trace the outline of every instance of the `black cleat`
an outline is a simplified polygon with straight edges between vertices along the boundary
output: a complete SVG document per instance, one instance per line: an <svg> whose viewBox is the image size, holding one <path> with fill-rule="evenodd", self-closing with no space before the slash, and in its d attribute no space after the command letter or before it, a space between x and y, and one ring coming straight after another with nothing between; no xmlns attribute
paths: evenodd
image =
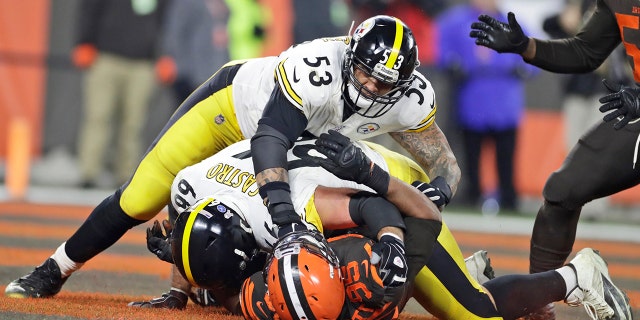
<svg viewBox="0 0 640 320"><path fill-rule="evenodd" d="M12 298L45 298L54 296L60 291L67 278L62 279L60 269L56 262L52 258L48 258L43 264L37 267L30 273L18 279L11 282L5 289L5 295Z"/></svg>

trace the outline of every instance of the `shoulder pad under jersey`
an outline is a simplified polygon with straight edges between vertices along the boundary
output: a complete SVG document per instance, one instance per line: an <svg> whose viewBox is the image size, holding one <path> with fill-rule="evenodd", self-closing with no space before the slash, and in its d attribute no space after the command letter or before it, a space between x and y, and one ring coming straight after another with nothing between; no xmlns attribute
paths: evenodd
<svg viewBox="0 0 640 320"><path fill-rule="evenodd" d="M291 103L307 114L310 107L324 104L341 89L342 81L342 66L347 38L322 38L296 45L281 54L280 61L277 66L275 72L277 82L284 94Z"/></svg>

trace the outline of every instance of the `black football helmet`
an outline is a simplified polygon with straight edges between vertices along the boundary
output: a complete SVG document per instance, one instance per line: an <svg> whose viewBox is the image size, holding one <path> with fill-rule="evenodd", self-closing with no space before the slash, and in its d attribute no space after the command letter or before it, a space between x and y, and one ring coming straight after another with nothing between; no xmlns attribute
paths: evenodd
<svg viewBox="0 0 640 320"><path fill-rule="evenodd" d="M343 68L343 96L348 107L362 116L371 118L378 117L386 113L399 100L415 78L413 72L419 64L417 45L412 32L402 21L394 17L382 15L378 15L370 18L361 23L356 29L346 50ZM372 92L359 82L355 76L355 68L362 70L368 75L385 84L393 86L390 91L382 95Z"/></svg>
<svg viewBox="0 0 640 320"><path fill-rule="evenodd" d="M175 264L182 275L186 279L193 285L206 289L212 289L217 298L219 293L225 296L230 296L239 293L243 281L257 271L261 271L265 264L267 254L260 251L246 222L232 208L213 198L206 198L198 201L191 209L179 214L172 232L172 253ZM239 244L238 238L242 239ZM246 233L241 235L236 233Z"/></svg>

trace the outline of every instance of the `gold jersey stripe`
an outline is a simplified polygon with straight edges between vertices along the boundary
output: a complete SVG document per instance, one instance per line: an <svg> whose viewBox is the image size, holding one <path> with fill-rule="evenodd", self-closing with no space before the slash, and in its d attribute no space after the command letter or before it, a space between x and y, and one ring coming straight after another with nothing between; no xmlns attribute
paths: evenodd
<svg viewBox="0 0 640 320"><path fill-rule="evenodd" d="M402 44L403 34L404 30L401 21L397 18L395 18L396 22L396 32L393 47L390 56L385 65L387 68L392 69L396 62L397 58L398 57L400 48Z"/></svg>
<svg viewBox="0 0 640 320"><path fill-rule="evenodd" d="M293 89L290 84L288 80L284 66L286 59L279 63L277 70L278 76L280 80L280 82L284 88L285 89L284 93L288 95L290 99L291 99L296 102L299 106L300 107L302 107L302 100L299 96Z"/></svg>
<svg viewBox="0 0 640 320"><path fill-rule="evenodd" d="M435 114L437 109L437 105L429 114L428 116L423 119L420 123L411 129L405 131L408 132L420 132L424 130L430 126L433 123L435 119Z"/></svg>
<svg viewBox="0 0 640 320"><path fill-rule="evenodd" d="M190 266L189 247L190 237L194 222L200 211L206 206L213 201L213 198L209 198L198 205L191 213L186 223L183 236L182 247L182 255L183 267L185 271L185 274L188 280L191 284L196 285L196 283L193 277Z"/></svg>

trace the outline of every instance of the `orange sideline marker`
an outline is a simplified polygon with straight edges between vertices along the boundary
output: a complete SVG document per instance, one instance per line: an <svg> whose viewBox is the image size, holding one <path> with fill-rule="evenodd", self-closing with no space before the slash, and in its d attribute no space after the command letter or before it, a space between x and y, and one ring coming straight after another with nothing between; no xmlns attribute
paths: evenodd
<svg viewBox="0 0 640 320"><path fill-rule="evenodd" d="M8 148L6 168L6 185L11 199L16 200L24 200L28 186L29 180L31 137L29 125L25 118L19 117L15 117L10 121L8 131Z"/></svg>

